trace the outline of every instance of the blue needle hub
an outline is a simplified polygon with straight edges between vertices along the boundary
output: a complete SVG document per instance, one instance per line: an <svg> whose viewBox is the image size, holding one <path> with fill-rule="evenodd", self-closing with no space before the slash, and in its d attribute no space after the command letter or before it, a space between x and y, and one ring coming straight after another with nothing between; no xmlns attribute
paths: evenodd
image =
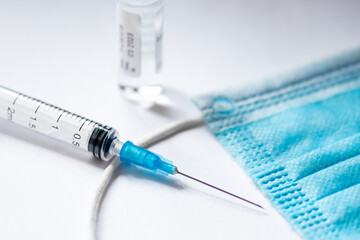
<svg viewBox="0 0 360 240"><path fill-rule="evenodd" d="M120 153L120 160L123 162L127 162L136 165L154 172L163 174L164 175L169 175L169 174L173 175L177 172L176 167L172 163L172 162L148 150L135 145L130 141L126 141L122 147Z"/></svg>

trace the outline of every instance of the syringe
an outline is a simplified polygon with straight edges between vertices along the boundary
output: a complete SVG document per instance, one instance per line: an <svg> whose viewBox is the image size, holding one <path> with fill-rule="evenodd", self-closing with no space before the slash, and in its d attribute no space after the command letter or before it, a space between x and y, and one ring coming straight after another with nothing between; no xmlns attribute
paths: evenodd
<svg viewBox="0 0 360 240"><path fill-rule="evenodd" d="M0 117L9 121L41 133L63 142L68 143L76 148L91 152L96 158L107 161L115 157L119 157L120 161L131 163L135 165L163 175L172 175L179 174L188 178L194 180L254 205L261 208L263 208L257 204L226 191L204 182L181 172L168 160L159 155L148 150L135 145L131 141L123 142L119 140L117 131L110 127L91 120L29 96L9 89L0 85Z"/></svg>

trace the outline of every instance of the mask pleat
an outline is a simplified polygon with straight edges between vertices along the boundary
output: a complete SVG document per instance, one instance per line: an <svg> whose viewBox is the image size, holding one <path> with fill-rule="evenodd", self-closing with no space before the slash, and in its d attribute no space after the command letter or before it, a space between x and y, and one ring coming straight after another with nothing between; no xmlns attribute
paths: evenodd
<svg viewBox="0 0 360 240"><path fill-rule="evenodd" d="M295 180L299 180L326 168L343 161L356 156L360 154L360 148L357 146L360 146L360 133L353 136L342 139L334 143L324 147L316 149L310 152L306 153L295 159L290 161L285 164L287 168L291 178Z"/></svg>

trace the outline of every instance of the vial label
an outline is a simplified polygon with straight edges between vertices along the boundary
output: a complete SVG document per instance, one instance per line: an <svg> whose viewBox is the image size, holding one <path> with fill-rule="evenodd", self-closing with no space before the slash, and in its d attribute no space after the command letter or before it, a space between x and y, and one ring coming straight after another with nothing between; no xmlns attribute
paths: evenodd
<svg viewBox="0 0 360 240"><path fill-rule="evenodd" d="M120 60L121 68L123 73L129 76L135 77L139 77L141 74L141 16L136 14L127 12L123 10L120 10L119 29L120 27Z"/></svg>
<svg viewBox="0 0 360 240"><path fill-rule="evenodd" d="M155 45L156 63L156 71L157 73L160 72L162 65L162 51L163 33L163 15L162 11L160 11L156 14L155 23L155 35L156 41Z"/></svg>

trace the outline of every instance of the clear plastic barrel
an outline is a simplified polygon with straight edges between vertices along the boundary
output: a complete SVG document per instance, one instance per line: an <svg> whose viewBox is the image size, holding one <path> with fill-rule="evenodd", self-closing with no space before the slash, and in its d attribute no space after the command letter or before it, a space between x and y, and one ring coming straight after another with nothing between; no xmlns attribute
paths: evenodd
<svg viewBox="0 0 360 240"><path fill-rule="evenodd" d="M116 136L116 131L109 127L103 126L96 122L81 116L62 109L42 101L4 87L0 86L0 117L9 121L49 136L63 142L68 143L77 148L88 151L93 152L96 157L107 161L111 156L109 156L109 143L104 144L108 140L112 141Z"/></svg>

